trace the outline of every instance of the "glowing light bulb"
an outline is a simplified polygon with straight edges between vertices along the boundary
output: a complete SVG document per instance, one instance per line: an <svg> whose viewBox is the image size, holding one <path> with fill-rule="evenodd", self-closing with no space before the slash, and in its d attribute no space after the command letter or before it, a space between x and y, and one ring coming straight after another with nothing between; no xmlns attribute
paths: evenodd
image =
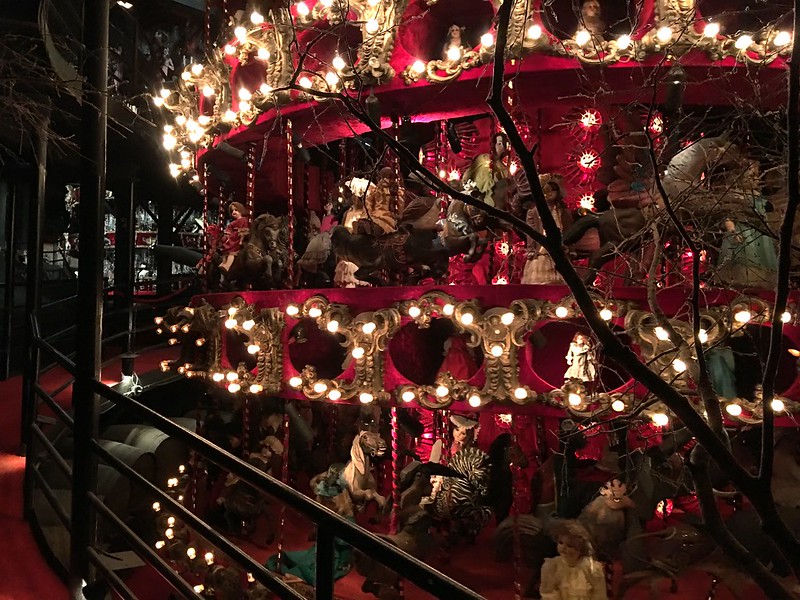
<svg viewBox="0 0 800 600"><path fill-rule="evenodd" d="M372 394L368 392L361 392L359 396L359 399L361 403L366 404L373 402L374 398L373 394Z"/></svg>
<svg viewBox="0 0 800 600"><path fill-rule="evenodd" d="M161 506L159 502L154 502L152 505L152 509L156 512L160 511L161 510Z"/></svg>
<svg viewBox="0 0 800 600"><path fill-rule="evenodd" d="M525 388L521 387L519 387L514 390L514 394L515 398L519 400L523 400L527 398L528 396L528 392Z"/></svg>
<svg viewBox="0 0 800 600"><path fill-rule="evenodd" d="M630 36L626 34L620 36L617 40L617 47L622 50L624 50L631 46L632 40Z"/></svg>
<svg viewBox="0 0 800 600"><path fill-rule="evenodd" d="M339 84L340 78L336 73L330 71L326 73L325 78L326 83L331 87L335 87Z"/></svg>
<svg viewBox="0 0 800 600"><path fill-rule="evenodd" d="M159 97L153 97L153 102L156 107L162 107L165 103L163 98Z"/></svg>
<svg viewBox="0 0 800 600"><path fill-rule="evenodd" d="M505 312L501 317L501 323L507 326L509 326L514 322L515 318L515 317L514 313L510 312Z"/></svg>
<svg viewBox="0 0 800 600"><path fill-rule="evenodd" d="M708 340L708 335L705 329L700 329L698 332L698 340L699 340L701 344L705 344Z"/></svg>
<svg viewBox="0 0 800 600"><path fill-rule="evenodd" d="M667 26L663 26L656 31L656 38L660 43L664 44L668 43L672 40L673 32L671 28Z"/></svg>
<svg viewBox="0 0 800 600"><path fill-rule="evenodd" d="M262 60L260 61L265 61L269 60L270 56L271 56L269 51L265 48L260 48L257 52L257 59Z"/></svg>
<svg viewBox="0 0 800 600"><path fill-rule="evenodd" d="M467 326L471 325L474 321L474 315L470 312L466 312L461 315L460 320L463 325L467 325Z"/></svg>
<svg viewBox="0 0 800 600"><path fill-rule="evenodd" d="M370 19L365 23L365 28L368 34L374 34L378 31L379 27L379 22L375 19Z"/></svg>
<svg viewBox="0 0 800 600"><path fill-rule="evenodd" d="M200 584L193 586L193 590L197 593L199 594L203 592L205 589L204 585Z"/></svg>
<svg viewBox="0 0 800 600"><path fill-rule="evenodd" d="M783 323L787 323L791 322L792 318L792 316L790 312L786 311L784 312L783 312L781 316L781 320Z"/></svg>
<svg viewBox="0 0 800 600"><path fill-rule="evenodd" d="M425 73L426 69L426 63L421 60L416 60L411 67L412 71L418 75Z"/></svg>
<svg viewBox="0 0 800 600"><path fill-rule="evenodd" d="M590 42L591 38L591 34L587 30L583 29L576 32L575 37L575 41L580 47L584 46Z"/></svg>
<svg viewBox="0 0 800 600"><path fill-rule="evenodd" d="M190 560L194 560L195 559L197 555L196 550L194 547L188 547L186 551L187 556Z"/></svg>
<svg viewBox="0 0 800 600"><path fill-rule="evenodd" d="M789 44L792 40L792 34L787 31L779 31L775 36L772 42L774 46L779 47L783 47Z"/></svg>
<svg viewBox="0 0 800 600"><path fill-rule="evenodd" d="M607 308L605 308L600 311L600 316L603 320L608 321L612 319L614 315L612 311Z"/></svg>
<svg viewBox="0 0 800 600"><path fill-rule="evenodd" d="M358 346L353 348L351 355L356 359L361 359L365 354L365 349L362 347Z"/></svg>
<svg viewBox="0 0 800 600"><path fill-rule="evenodd" d="M442 307L442 311L444 315L448 316L452 316L454 312L454 305L447 303Z"/></svg>
<svg viewBox="0 0 800 600"><path fill-rule="evenodd" d="M242 324L242 328L247 331L248 331L252 330L255 325L255 321L251 319L246 319Z"/></svg>
<svg viewBox="0 0 800 600"><path fill-rule="evenodd" d="M224 52L229 55L233 55L236 51L236 47L234 45L230 44L226 44L224 47Z"/></svg>
<svg viewBox="0 0 800 600"><path fill-rule="evenodd" d="M247 38L247 30L244 26L239 26L234 29L234 34L238 41L242 43L246 42Z"/></svg>
<svg viewBox="0 0 800 600"><path fill-rule="evenodd" d="M739 323L748 323L752 318L752 314L747 310L739 310L734 315L734 320Z"/></svg>
<svg viewBox="0 0 800 600"><path fill-rule="evenodd" d="M412 390L407 390L403 392L401 397L404 402L409 403L407 402L412 402L415 398L415 394Z"/></svg>
<svg viewBox="0 0 800 600"><path fill-rule="evenodd" d="M245 101L249 101L252 97L252 93L247 89L243 87L243 88L240 89L238 93L239 99Z"/></svg>
<svg viewBox="0 0 800 600"><path fill-rule="evenodd" d="M299 308L295 305L291 304L286 307L286 314L293 317L299 314Z"/></svg>
<svg viewBox="0 0 800 600"><path fill-rule="evenodd" d="M750 36L745 34L738 37L736 40L734 45L736 49L740 51L744 51L748 49L753 43L753 38Z"/></svg>
<svg viewBox="0 0 800 600"><path fill-rule="evenodd" d="M251 22L255 25L260 25L265 22L264 21L264 16L260 13L257 11L253 11L250 16L250 18Z"/></svg>
<svg viewBox="0 0 800 600"><path fill-rule="evenodd" d="M257 383L256 383L249 385L249 392L252 394L257 394L263 391L263 386Z"/></svg>
<svg viewBox="0 0 800 600"><path fill-rule="evenodd" d="M336 389L333 389L328 392L328 398L333 401L336 401L340 399L342 395L340 391Z"/></svg>
<svg viewBox="0 0 800 600"><path fill-rule="evenodd" d="M288 382L290 386L294 388L298 388L301 387L302 383L302 378L298 376L294 376L290 378Z"/></svg>
<svg viewBox="0 0 800 600"><path fill-rule="evenodd" d="M503 347L499 345L496 344L491 347L490 351L492 356L500 358L503 354Z"/></svg>
<svg viewBox="0 0 800 600"><path fill-rule="evenodd" d="M435 392L438 397L442 398L448 395L450 391L448 387L445 385L438 385L436 388Z"/></svg>
<svg viewBox="0 0 800 600"><path fill-rule="evenodd" d="M686 371L687 367L686 363L682 360L680 359L676 359L672 362L672 366L674 370L678 373L682 373Z"/></svg>
<svg viewBox="0 0 800 600"><path fill-rule="evenodd" d="M247 350L249 354L256 354L260 351L260 346L257 344L252 344L248 345Z"/></svg>
<svg viewBox="0 0 800 600"><path fill-rule="evenodd" d="M493 46L495 41L494 36L490 33L486 33L481 36L480 41L482 46L489 48Z"/></svg>
<svg viewBox="0 0 800 600"><path fill-rule="evenodd" d="M528 28L527 33L527 37L534 40L538 40L542 35L542 30L541 26L537 25L533 25Z"/></svg>
<svg viewBox="0 0 800 600"><path fill-rule="evenodd" d="M308 312L309 316L310 317L315 319L320 317L322 314L322 310L318 307L315 306L310 308Z"/></svg>
<svg viewBox="0 0 800 600"><path fill-rule="evenodd" d="M164 541L162 540L160 540L155 543L155 548L160 550L161 549L166 545Z"/></svg>
<svg viewBox="0 0 800 600"><path fill-rule="evenodd" d="M659 427L665 427L669 425L669 416L664 413L654 413L651 418L654 424Z"/></svg>
<svg viewBox="0 0 800 600"><path fill-rule="evenodd" d="M174 530L171 528L169 528L165 530L165 537L170 540L174 538Z"/></svg>
<svg viewBox="0 0 800 600"><path fill-rule="evenodd" d="M174 149L177 144L177 138L170 134L165 134L163 137L163 145L166 150L170 150Z"/></svg>
<svg viewBox="0 0 800 600"><path fill-rule="evenodd" d="M332 65L335 69L339 71L343 70L346 66L344 59L340 55L336 54L332 60Z"/></svg>
<svg viewBox="0 0 800 600"><path fill-rule="evenodd" d="M223 373L219 372L215 372L212 376L212 380L216 382L220 382L224 380L225 377Z"/></svg>
<svg viewBox="0 0 800 600"><path fill-rule="evenodd" d="M326 328L329 332L334 333L338 332L339 326L339 322L336 320L331 320L326 324Z"/></svg>
<svg viewBox="0 0 800 600"><path fill-rule="evenodd" d="M706 37L713 38L720 34L720 27L719 23L714 22L710 22L705 25L703 32L703 35Z"/></svg>
<svg viewBox="0 0 800 600"><path fill-rule="evenodd" d="M223 120L227 122L232 122L236 120L237 118L237 114L234 110L229 109L227 110L226 110L223 116Z"/></svg>
<svg viewBox="0 0 800 600"><path fill-rule="evenodd" d="M555 310L555 316L561 319L568 317L569 311L567 307L562 306L558 306Z"/></svg>
<svg viewBox="0 0 800 600"><path fill-rule="evenodd" d="M225 377L228 381L232 382L237 380L238 376L236 372L231 371L227 373Z"/></svg>
<svg viewBox="0 0 800 600"><path fill-rule="evenodd" d="M363 324L362 328L362 332L365 334L369 335L373 333L376 329L376 324L373 322L368 322Z"/></svg>
<svg viewBox="0 0 800 600"><path fill-rule="evenodd" d="M307 89L311 88L312 84L312 82L309 77L303 76L298 81L298 85L303 88Z"/></svg>
<svg viewBox="0 0 800 600"><path fill-rule="evenodd" d="M773 412L780 412L784 410L785 409L785 405L783 401L777 398L772 400L771 405Z"/></svg>
<svg viewBox="0 0 800 600"><path fill-rule="evenodd" d="M192 65L190 69L192 74L196 76L198 76L203 72L203 68L204 68L202 64L197 63Z"/></svg>
<svg viewBox="0 0 800 600"><path fill-rule="evenodd" d="M324 382L317 382L313 385L313 389L315 393L321 394L327 391L328 387Z"/></svg>
<svg viewBox="0 0 800 600"><path fill-rule="evenodd" d="M205 115L201 115L199 116L198 117L198 124L201 126L206 126L211 123L211 119L209 116Z"/></svg>
<svg viewBox="0 0 800 600"><path fill-rule="evenodd" d="M446 52L446 57L449 61L453 62L457 62L461 57L461 49L457 46L450 46Z"/></svg>
<svg viewBox="0 0 800 600"><path fill-rule="evenodd" d="M583 401L580 395L576 393L570 393L568 396L568 402L571 406L575 407L580 405Z"/></svg>
<svg viewBox="0 0 800 600"><path fill-rule="evenodd" d="M468 401L469 405L474 408L477 408L481 406L482 402L481 396L477 394L473 394L469 396Z"/></svg>
<svg viewBox="0 0 800 600"><path fill-rule="evenodd" d="M205 561L209 566L213 564L215 559L214 554L211 552L206 552L204 555L204 559Z"/></svg>
<svg viewBox="0 0 800 600"><path fill-rule="evenodd" d="M728 414L734 417L737 417L741 415L743 411L741 405L734 403L730 403L726 405L725 409Z"/></svg>
<svg viewBox="0 0 800 600"><path fill-rule="evenodd" d="M669 334L662 326L658 326L654 328L654 333L658 340L665 341L669 340Z"/></svg>
<svg viewBox="0 0 800 600"><path fill-rule="evenodd" d="M229 329L234 329L237 325L237 320L233 318L228 318L224 323L225 327Z"/></svg>
<svg viewBox="0 0 800 600"><path fill-rule="evenodd" d="M304 3L306 2L299 2L296 6L296 11L299 16L304 17L308 16L310 12L310 11L309 7Z"/></svg>
<svg viewBox="0 0 800 600"><path fill-rule="evenodd" d="M622 412L624 411L626 407L624 401L617 399L612 402L611 405L612 410L616 412Z"/></svg>
<svg viewBox="0 0 800 600"><path fill-rule="evenodd" d="M227 388L227 390L231 393L235 393L241 390L241 385L235 382L234 383L230 383Z"/></svg>

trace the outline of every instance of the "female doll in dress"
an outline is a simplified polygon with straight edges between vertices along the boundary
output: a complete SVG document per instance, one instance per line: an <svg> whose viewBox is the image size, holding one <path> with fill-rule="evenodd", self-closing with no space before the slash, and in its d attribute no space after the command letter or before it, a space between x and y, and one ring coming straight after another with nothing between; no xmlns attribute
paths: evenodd
<svg viewBox="0 0 800 600"><path fill-rule="evenodd" d="M568 368L564 375L565 380L575 379L584 382L591 382L596 380L596 370L594 352L590 339L584 333L576 333L570 345L566 358Z"/></svg>
<svg viewBox="0 0 800 600"><path fill-rule="evenodd" d="M220 252L223 256L223 260L219 267L223 273L228 273L237 255L243 244L244 239L249 229L249 214L246 208L240 202L231 202L229 206L229 213L233 220L227 225L223 234L220 244Z"/></svg>
<svg viewBox="0 0 800 600"><path fill-rule="evenodd" d="M575 520L564 520L554 525L552 533L557 543L558 557L546 559L541 570L540 596L542 600L607 600L606 582L602 564L594 559L592 547L588 532Z"/></svg>
<svg viewBox="0 0 800 600"><path fill-rule="evenodd" d="M324 206L325 214L321 222L315 212L310 212L309 223L309 232L310 240L304 253L297 263L298 267L306 273L314 275L320 272L330 257L331 251L331 244L330 231L336 221L332 214L333 206L330 202ZM325 276L326 283L331 280ZM314 281L321 283L317 277Z"/></svg>
<svg viewBox="0 0 800 600"><path fill-rule="evenodd" d="M521 284L557 284L564 282L555 269L554 263L545 249L531 239L528 242L528 258L523 271ZM540 179L547 204L559 230L565 230L571 223L571 218L564 202L565 195L559 179L550 175L542 175ZM535 206L531 206L528 210L526 216L527 223L539 232L543 232L542 220Z"/></svg>

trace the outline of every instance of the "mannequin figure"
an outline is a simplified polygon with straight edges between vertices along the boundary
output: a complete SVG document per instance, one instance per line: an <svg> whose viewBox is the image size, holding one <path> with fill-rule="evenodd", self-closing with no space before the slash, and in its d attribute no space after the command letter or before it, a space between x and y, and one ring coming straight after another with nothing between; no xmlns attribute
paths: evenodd
<svg viewBox="0 0 800 600"><path fill-rule="evenodd" d="M557 543L558 557L546 559L542 568L540 592L542 600L607 600L607 595L605 577L602 565L594 559L589 534L577 521L566 520L558 523L553 528L554 537Z"/></svg>
<svg viewBox="0 0 800 600"><path fill-rule="evenodd" d="M575 379L584 382L591 382L596 380L596 369L594 353L590 339L584 334L580 332L575 334L569 348L566 358L568 368L564 376L565 380Z"/></svg>
<svg viewBox="0 0 800 600"><path fill-rule="evenodd" d="M524 268L521 283L526 284L559 284L564 282L555 269L554 263L545 249L531 239L528 239L528 259ZM564 230L571 225L571 218L564 202L565 195L558 177L550 175L542 175L541 178L543 191L551 213L559 229ZM527 211L526 222L539 232L543 232L542 220L535 206L531 206Z"/></svg>
<svg viewBox="0 0 800 600"><path fill-rule="evenodd" d="M442 54L442 60L447 61L451 61L448 55L448 51L452 48L455 48L461 50L463 47L462 35L465 28L455 24L454 24L449 27L446 41L443 47Z"/></svg>

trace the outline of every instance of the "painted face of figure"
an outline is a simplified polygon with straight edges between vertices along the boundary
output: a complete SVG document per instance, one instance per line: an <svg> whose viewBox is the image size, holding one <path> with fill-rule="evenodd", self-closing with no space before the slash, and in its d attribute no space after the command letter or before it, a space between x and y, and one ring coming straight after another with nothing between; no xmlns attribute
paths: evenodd
<svg viewBox="0 0 800 600"><path fill-rule="evenodd" d="M553 183L548 183L544 189L545 200L550 204L554 204L559 198L559 189L557 185Z"/></svg>
<svg viewBox="0 0 800 600"><path fill-rule="evenodd" d="M471 440L471 429L464 427L456 427L453 432L453 439L455 442L463 445L464 444Z"/></svg>
<svg viewBox="0 0 800 600"><path fill-rule="evenodd" d="M577 335L575 339L575 343L579 345L585 345L588 343L588 339L585 336L581 335Z"/></svg>
<svg viewBox="0 0 800 600"><path fill-rule="evenodd" d="M567 536L561 536L558 541L557 546L557 550L560 556L564 558L567 563L571 566L577 565L581 557L581 552L577 545L576 541Z"/></svg>
<svg viewBox="0 0 800 600"><path fill-rule="evenodd" d="M450 41L460 41L461 37L461 30L460 26L454 24L450 26L448 32Z"/></svg>
<svg viewBox="0 0 800 600"><path fill-rule="evenodd" d="M242 217L242 215L241 211L237 208L233 206L230 209L231 216L235 219L238 219Z"/></svg>
<svg viewBox="0 0 800 600"><path fill-rule="evenodd" d="M581 7L581 13L584 18L595 18L599 17L601 13L601 9L600 4L598 0L586 0Z"/></svg>

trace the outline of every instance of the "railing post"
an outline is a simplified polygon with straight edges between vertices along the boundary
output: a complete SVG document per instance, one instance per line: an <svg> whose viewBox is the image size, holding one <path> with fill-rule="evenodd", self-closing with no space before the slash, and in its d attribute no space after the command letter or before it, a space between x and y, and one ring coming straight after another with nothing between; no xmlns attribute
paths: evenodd
<svg viewBox="0 0 800 600"><path fill-rule="evenodd" d="M106 166L108 50L109 26L109 0L85 0L83 14L83 43L85 52L82 73L84 82L82 110L80 227L77 312L76 375L73 390L74 428L70 593L73 600L82 599L81 582L89 579L89 548L94 544L95 514L89 499L96 485L97 461L92 449L92 442L97 437L98 417L98 399L94 392L93 383L99 377L100 343L102 332L102 305L104 241L103 237Z"/></svg>
<svg viewBox="0 0 800 600"><path fill-rule="evenodd" d="M333 533L329 528L317 525L316 554L316 577L315 596L316 600L333 600L334 588L334 549L335 539Z"/></svg>
<svg viewBox="0 0 800 600"><path fill-rule="evenodd" d="M5 308L2 326L2 350L3 354L1 379L8 379L11 368L11 348L14 312L15 308L17 232L16 224L17 206L17 185L15 181L7 190L5 205L5 247L6 261L4 273L5 286L4 293L4 304Z"/></svg>
<svg viewBox="0 0 800 600"><path fill-rule="evenodd" d="M118 310L125 309L126 313L127 338L125 352L130 353L133 349L133 335L134 325L133 321L134 265L136 232L135 217L135 205L136 179L135 175L131 174L130 180L115 193L116 209L116 225L114 267L114 308Z"/></svg>

